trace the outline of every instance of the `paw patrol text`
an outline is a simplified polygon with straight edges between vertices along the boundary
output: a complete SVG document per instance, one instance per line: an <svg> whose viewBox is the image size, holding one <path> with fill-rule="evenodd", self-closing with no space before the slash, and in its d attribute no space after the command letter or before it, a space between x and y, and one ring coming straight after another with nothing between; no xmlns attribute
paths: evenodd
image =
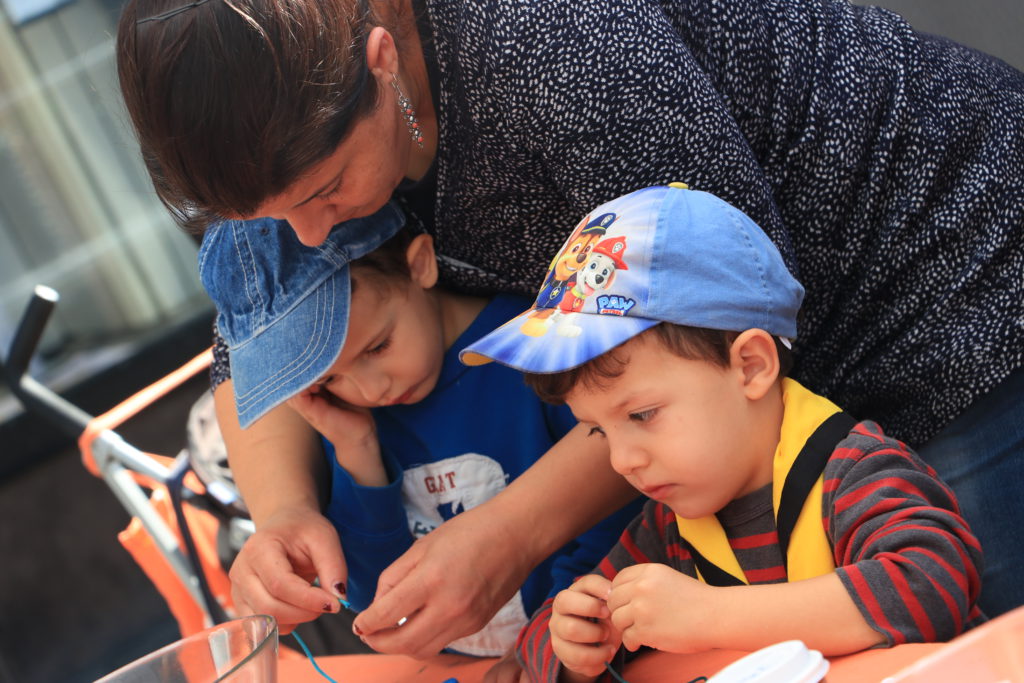
<svg viewBox="0 0 1024 683"><path fill-rule="evenodd" d="M636 303L634 299L624 297L617 295L599 295L597 298L597 313L602 314L624 316L634 307Z"/></svg>

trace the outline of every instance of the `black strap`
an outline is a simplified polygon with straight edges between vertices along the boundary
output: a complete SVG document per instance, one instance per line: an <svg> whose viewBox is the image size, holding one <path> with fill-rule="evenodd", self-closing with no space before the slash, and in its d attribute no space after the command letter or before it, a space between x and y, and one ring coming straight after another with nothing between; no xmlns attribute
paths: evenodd
<svg viewBox="0 0 1024 683"><path fill-rule="evenodd" d="M702 578L707 585L720 587L745 585L743 581L715 565L705 558L695 549L691 543L687 543L695 564Z"/></svg>
<svg viewBox="0 0 1024 683"><path fill-rule="evenodd" d="M783 488L776 519L779 543L788 573L788 545L798 517L811 490L822 473L837 444L846 437L858 422L846 412L838 412L826 419L810 436L798 455L786 478Z"/></svg>
<svg viewBox="0 0 1024 683"><path fill-rule="evenodd" d="M829 417L812 433L797 456L784 484L777 516L778 537L785 565L788 573L788 546L794 527L808 495L822 473L837 444L845 438L858 422L847 413L839 412ZM743 581L718 567L702 556L691 543L687 543L695 564L706 584L714 586L733 586L744 585Z"/></svg>

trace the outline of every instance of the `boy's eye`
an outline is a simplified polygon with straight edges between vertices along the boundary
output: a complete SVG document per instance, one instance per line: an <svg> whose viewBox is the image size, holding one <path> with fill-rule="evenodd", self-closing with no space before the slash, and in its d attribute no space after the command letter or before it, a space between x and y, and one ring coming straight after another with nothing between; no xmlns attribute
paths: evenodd
<svg viewBox="0 0 1024 683"><path fill-rule="evenodd" d="M324 377L312 385L309 390L310 393L321 397L325 397L329 394L333 393L331 388L338 379L338 375L330 375Z"/></svg>
<svg viewBox="0 0 1024 683"><path fill-rule="evenodd" d="M594 425L589 431L587 436L591 436L597 434L602 436L606 435L605 434L604 430L599 426Z"/></svg>
<svg viewBox="0 0 1024 683"><path fill-rule="evenodd" d="M656 413L656 409L644 410L629 414L629 419L635 422L646 422L653 418Z"/></svg>
<svg viewBox="0 0 1024 683"><path fill-rule="evenodd" d="M371 355L378 355L382 353L388 349L391 343L391 338L387 337L381 342L377 345L373 347L366 350L366 354Z"/></svg>

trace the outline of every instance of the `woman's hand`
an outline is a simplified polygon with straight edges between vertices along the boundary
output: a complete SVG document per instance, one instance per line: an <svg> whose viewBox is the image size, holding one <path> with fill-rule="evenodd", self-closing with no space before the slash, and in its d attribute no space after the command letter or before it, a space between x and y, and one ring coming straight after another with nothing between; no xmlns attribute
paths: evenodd
<svg viewBox="0 0 1024 683"><path fill-rule="evenodd" d="M281 635L290 633L296 625L312 620L326 612L338 612L340 608L338 598L344 597L347 572L337 533L331 523L316 510L297 507L282 510L263 522L252 537L245 543L231 567L230 574L234 604L240 614L268 614L276 618ZM320 577L322 587L311 585L315 577Z"/></svg>
<svg viewBox="0 0 1024 683"><path fill-rule="evenodd" d="M632 652L644 645L669 652L682 653L701 651L709 648L704 639L709 621L714 619L717 590L663 564L645 563L624 568L613 580L607 606L611 613L611 621L621 634L623 645Z"/></svg>
<svg viewBox="0 0 1024 683"><path fill-rule="evenodd" d="M374 602L354 620L356 631L376 651L425 658L437 653L452 641L480 630L522 585L532 570L547 556L636 496L636 490L611 469L603 441L587 438L587 430L578 425L523 474L491 500L449 519L414 544L380 576ZM578 478L580 472L588 472L587 486L573 492L573 505L565 506L564 482ZM405 617L402 627L395 627Z"/></svg>
<svg viewBox="0 0 1024 683"><path fill-rule="evenodd" d="M384 486L389 483L387 473L382 460L374 421L369 409L350 405L341 401L326 389L317 385L313 385L289 400L287 405L308 422L310 426L329 440L334 447L338 464L351 475L357 484L364 486Z"/></svg>
<svg viewBox="0 0 1024 683"><path fill-rule="evenodd" d="M391 654L405 654L419 658L431 657L455 639L479 631L490 619L517 591L533 568L533 561L517 549L514 532L506 528L511 519L506 515L489 511L494 500L455 516L415 542L413 546L380 575L374 603L355 618L355 631L376 651ZM405 618L400 628L396 625Z"/></svg>
<svg viewBox="0 0 1024 683"><path fill-rule="evenodd" d="M601 576L593 574L580 578L568 588L558 593L553 602L549 630L554 653L565 670L562 678L573 681L593 680L605 672L605 666L614 656L621 642L621 635L610 620L611 613L605 601L613 583Z"/></svg>

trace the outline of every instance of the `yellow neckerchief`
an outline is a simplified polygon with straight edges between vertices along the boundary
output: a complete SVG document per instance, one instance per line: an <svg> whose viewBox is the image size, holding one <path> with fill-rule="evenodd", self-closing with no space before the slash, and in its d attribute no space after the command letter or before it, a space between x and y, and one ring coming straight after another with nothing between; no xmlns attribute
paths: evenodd
<svg viewBox="0 0 1024 683"><path fill-rule="evenodd" d="M779 441L773 460L773 509L777 518L783 486L789 471L807 440L822 423L833 414L840 412L840 408L827 399L811 392L795 381L785 377L782 382L784 412ZM829 573L835 569L832 551L821 520L822 510L823 476L819 476L801 510L791 536L787 556L788 581L796 581ZM680 535L711 563L747 584L748 582L731 548L727 537L716 516L712 515L697 519L685 519L676 515ZM698 571L698 579L704 580Z"/></svg>

